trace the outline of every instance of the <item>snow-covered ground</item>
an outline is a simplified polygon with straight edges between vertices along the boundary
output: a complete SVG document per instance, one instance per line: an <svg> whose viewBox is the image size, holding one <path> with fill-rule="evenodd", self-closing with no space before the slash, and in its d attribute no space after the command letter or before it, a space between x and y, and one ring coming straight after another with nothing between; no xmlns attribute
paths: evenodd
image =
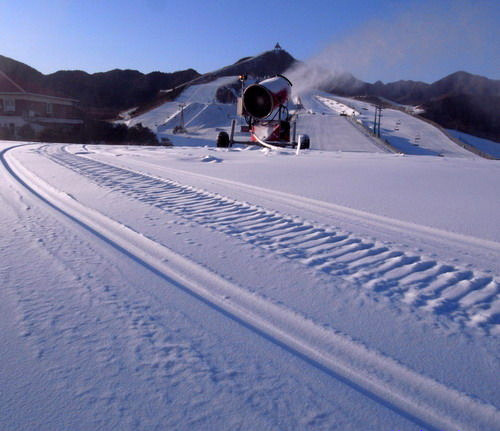
<svg viewBox="0 0 500 431"><path fill-rule="evenodd" d="M276 151L240 145L227 149L214 148L218 132L229 129L237 113L234 105L216 103L216 90L237 78L231 77L186 89L176 100L127 121L129 125L141 123L173 143L173 147L69 145L1 142L0 309L0 430L411 430L500 430L499 346L500 328L500 237L499 162L483 159L461 148L437 128L399 110L383 110L380 140L370 135L374 113L370 104L314 91L302 94L296 132L310 134L312 149L297 154L291 149ZM172 133L181 120L181 107L187 134Z"/></svg>
<svg viewBox="0 0 500 431"><path fill-rule="evenodd" d="M217 103L216 98L217 88L236 82L238 77L224 77L206 84L190 86L181 93L175 101L165 103L158 107L140 115L124 121L129 127L140 123L154 131L160 137L172 139L177 145L193 145L197 146L201 144L214 145L219 130L230 130L232 119L236 119L236 105ZM182 120L189 134L173 135L173 129L181 124Z"/></svg>
<svg viewBox="0 0 500 431"><path fill-rule="evenodd" d="M458 139L467 144L474 147L487 154L496 158L496 159L500 159L500 143L486 139L481 138L455 130L448 130L448 134L449 133Z"/></svg>
<svg viewBox="0 0 500 431"><path fill-rule="evenodd" d="M405 154L471 158L477 157L451 140L440 130L416 117L396 109L384 109L382 114L381 129L381 140L371 136L374 119L374 106L366 102L345 98L314 90L309 90L300 94L300 100L304 108L298 112L297 134L308 134L311 139L311 148L326 151L359 152L400 152ZM185 146L215 146L217 134L221 131L230 132L232 119L237 121L237 132L243 123L236 113L236 104L224 104L216 102L216 93L219 88L236 82L238 77L224 77L209 83L191 86L182 92L175 101L167 102L157 108L125 121L130 126L140 123L156 132L160 138L168 138L174 145ZM173 134L174 128L182 123L180 110L188 133L180 135ZM250 140L248 135L237 134L236 139L240 141Z"/></svg>
<svg viewBox="0 0 500 431"><path fill-rule="evenodd" d="M461 151L441 157L392 155L368 144L363 152L313 150L272 152L251 147L220 149L209 146L145 147L1 143L0 304L0 429L5 430L257 430L500 430L499 346L500 326L500 203L498 191L500 164L475 157L456 157ZM206 135L183 136L183 140L202 143ZM363 136L355 126L344 138Z"/></svg>
<svg viewBox="0 0 500 431"><path fill-rule="evenodd" d="M456 144L437 128L430 124L418 118L400 110L394 109L383 109L380 124L380 133L381 137L398 150L405 154L416 155L424 155L454 157L462 157L469 158L474 157L470 152ZM374 105L369 103L348 98L332 96L337 101L342 102L356 110L360 114L356 117L367 127L373 130L375 111Z"/></svg>

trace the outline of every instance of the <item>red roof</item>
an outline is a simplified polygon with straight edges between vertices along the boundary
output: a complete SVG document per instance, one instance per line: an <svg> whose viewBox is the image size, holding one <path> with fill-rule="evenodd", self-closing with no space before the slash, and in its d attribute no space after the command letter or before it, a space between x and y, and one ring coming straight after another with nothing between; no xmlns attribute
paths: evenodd
<svg viewBox="0 0 500 431"><path fill-rule="evenodd" d="M24 94L25 90L5 74L4 72L0 71L0 92L8 92L17 93L22 92Z"/></svg>
<svg viewBox="0 0 500 431"><path fill-rule="evenodd" d="M27 90L22 87L6 74L0 70L0 93L9 93L34 94L42 96L53 97L70 100L76 100L53 91L41 88L37 86L31 86Z"/></svg>

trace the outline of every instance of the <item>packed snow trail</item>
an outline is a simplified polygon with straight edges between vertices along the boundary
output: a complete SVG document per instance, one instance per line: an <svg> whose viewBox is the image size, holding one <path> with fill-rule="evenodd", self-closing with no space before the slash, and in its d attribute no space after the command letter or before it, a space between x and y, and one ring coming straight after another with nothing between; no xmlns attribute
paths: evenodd
<svg viewBox="0 0 500 431"><path fill-rule="evenodd" d="M82 283L93 286L89 279L110 268L99 264L104 255L113 263L117 251L150 274L148 281L158 277L173 288L191 295L225 320L231 320L261 339L256 345L270 342L285 349L283 355L289 354L333 378L330 382L341 393L337 381L356 392L370 403L378 404L425 429L494 429L498 421L498 410L417 373L331 329L323 327L281 305L243 289L160 244L96 211L82 205L72 197L51 187L16 160L14 151L1 154L6 170L18 181L17 188L30 190L53 209L62 223L58 233L66 241L46 245L56 255L70 260L73 254L72 245L81 240L69 228L74 225L89 238L98 238L104 245L94 244L87 257L99 270ZM183 379L198 388L196 398L208 406L234 405L228 398L235 388L234 384L221 391L213 383L219 379L217 372L207 380L213 365L207 370L199 349L205 350L210 337L201 330L193 337L190 323L183 323L184 327L173 339L162 315L174 316L171 301L175 293L169 290L167 302L160 292L167 293L164 286L155 291L144 288L134 291L111 282L98 291L44 288L25 292L24 320L28 327L28 337L38 338L41 349L38 356L54 359L72 343L72 336L82 331L78 319L87 327L89 318L107 323L108 331L92 332L80 347L92 349L89 339L103 355L102 367L108 364L109 359L118 361L116 371L101 370L110 386L107 393L83 376L79 383L81 399L98 408L106 403L119 412L117 424L97 416L95 427L125 426L132 428L155 427L155 417L139 413L169 405L167 412L181 410L178 416L162 418L164 426L183 419L182 412L189 404ZM304 247L305 264L324 272L321 266L309 265L306 258L321 256L331 260L329 245L340 245L341 255L351 254L350 246L363 245L370 250L370 244L352 236L340 239L341 234L275 212L205 192L198 189L90 160L69 153L48 151L51 158L96 182L154 207L251 243L272 253L289 254L291 245L302 239L315 242L313 248ZM137 363L133 380L143 377L154 403L149 407L147 393L134 407L123 381L113 380L126 365L109 343L120 345L125 342L132 346ZM328 418L322 423L319 415L304 424L289 422L284 428L326 428L356 429L356 425L338 417ZM164 369L175 373L166 375L177 381L180 399L159 397L155 391L165 379ZM257 395L256 411L265 411L265 391L269 390L276 395L276 386L286 391L290 383L279 378ZM263 429L283 428L283 422L272 422L273 414L269 412L251 424ZM81 295L93 301L86 313L76 313L74 326L67 327L69 313L80 308ZM46 352L49 333L59 326L58 322L64 323L62 332L57 333L57 346ZM130 328L130 334L105 341L106 334L120 334L119 324ZM216 420L194 415L190 428ZM54 321L44 329L37 326L47 312ZM372 414L364 425L385 429ZM51 295L62 306L54 309L49 299ZM37 220L30 228L39 231L44 227ZM262 370L260 380L268 378L270 370ZM178 324L185 316L179 315L172 319ZM248 395L248 388L241 389L243 399ZM228 376L229 382L238 380L238 375ZM103 253L102 249L110 246L115 251ZM235 422L225 429L242 426ZM318 245L325 248L316 255ZM187 332L190 342L182 338ZM285 420L292 421L295 413Z"/></svg>
<svg viewBox="0 0 500 431"><path fill-rule="evenodd" d="M364 395L349 394L353 391L335 379L324 379L325 373L310 366L305 375L303 359L279 347L275 348L268 332L261 333L250 325L225 311L233 301L209 292L205 299L195 293L207 289L198 282L205 280L212 286L215 278L211 274L115 222L80 205L67 195L49 187L24 169L29 186L15 174L5 162L2 153L2 161L21 203L20 214L24 233L39 239L38 256L31 256L32 244L23 255L41 263L30 269L23 260L9 270L19 279L12 289L17 299L24 339L34 348L36 366L46 366L45 396L54 397L59 408L50 417L36 416L36 406L26 408L23 391L31 391L31 382L24 383L19 402L5 397L9 392L0 392L3 430L29 430L35 423L38 430L89 429L222 429L331 429L339 424L345 429L359 429L367 421L385 427L403 426L417 430L406 418L375 402L363 402ZM365 418L352 418L350 403L363 403ZM36 272L34 284L24 284L20 266ZM188 264L178 280L172 279L172 266ZM51 274L58 274L54 284L36 282L50 280ZM216 306L217 301L227 305L223 309ZM165 261L165 253L176 262ZM13 201L15 211L20 203Z"/></svg>
<svg viewBox="0 0 500 431"><path fill-rule="evenodd" d="M374 113L374 105L353 99L337 96L317 90L312 90L299 95L304 109L298 110L297 133L310 135L312 149L331 151L379 153L396 152L407 154L468 158L478 157L458 145L436 127L418 118L396 109L383 109L381 126L381 140L372 136ZM230 132L232 119L243 120L236 115L236 105L229 103L217 103L216 98L217 89L236 82L238 77L224 77L209 83L193 85L184 90L174 101L168 102L136 117L126 120L126 124L130 126L140 123L154 131L161 137L169 138L175 145L206 145L215 146L217 134L221 129ZM179 135L172 132L180 123L181 103L184 107L183 117L188 133ZM245 134L243 139L249 141L249 135Z"/></svg>
<svg viewBox="0 0 500 431"><path fill-rule="evenodd" d="M54 160L99 184L156 207L217 230L274 253L300 261L305 265L335 277L341 277L364 289L369 289L437 314L444 314L459 322L469 326L477 326L489 331L498 332L500 307L500 282L496 276L460 267L423 256L409 253L373 240L369 240L325 226L314 225L304 220L296 219L258 206L240 202L171 181L153 177L61 151L49 155ZM500 243L481 241L488 246L500 251Z"/></svg>
<svg viewBox="0 0 500 431"><path fill-rule="evenodd" d="M381 137L389 142L389 144L401 151L402 153L412 155L424 155L469 158L473 159L478 156L460 146L454 142L435 126L426 122L419 118L396 109L386 108L382 110L382 116L380 126ZM322 99L330 108L333 101L341 102L355 109L359 114L358 118L362 121L365 126L373 130L375 108L373 104L353 99L337 96L323 94Z"/></svg>
<svg viewBox="0 0 500 431"><path fill-rule="evenodd" d="M304 133L309 135L311 143L311 148L316 150L337 151L370 152L377 153L388 152L385 149L377 145L373 138L363 134L358 130L343 116L331 115L300 114L298 118L297 123L297 127L298 133Z"/></svg>

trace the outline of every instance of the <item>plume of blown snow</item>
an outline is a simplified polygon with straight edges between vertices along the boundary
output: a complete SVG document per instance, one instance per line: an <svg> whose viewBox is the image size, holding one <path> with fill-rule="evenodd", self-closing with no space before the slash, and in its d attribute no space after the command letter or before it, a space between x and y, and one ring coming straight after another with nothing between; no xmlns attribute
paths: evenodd
<svg viewBox="0 0 500 431"><path fill-rule="evenodd" d="M285 74L293 83L293 92L298 95L310 89L340 88L346 84L350 89L362 83L353 79L351 73L363 80L373 81L372 77L388 77L393 80L404 79L412 79L416 76L436 74L435 79L458 70L466 70L483 59L498 59L497 53L491 40L495 40L491 23L491 17L495 15L487 2L479 0L475 2L457 0L444 4L423 2L395 16L374 20L360 28L354 29L328 46L318 55L288 70Z"/></svg>
<svg viewBox="0 0 500 431"><path fill-rule="evenodd" d="M285 75L293 83L292 90L293 96L299 96L312 89L319 90L327 90L335 88L344 87L354 90L358 87L362 85L362 82L356 79L348 72L334 65L323 62L319 56L317 59L312 59L306 62L296 64L286 71Z"/></svg>

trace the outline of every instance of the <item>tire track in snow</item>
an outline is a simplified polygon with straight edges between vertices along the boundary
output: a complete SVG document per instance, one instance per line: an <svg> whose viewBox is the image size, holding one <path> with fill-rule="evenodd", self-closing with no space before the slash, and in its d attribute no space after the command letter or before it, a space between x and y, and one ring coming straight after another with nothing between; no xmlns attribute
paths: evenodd
<svg viewBox="0 0 500 431"><path fill-rule="evenodd" d="M26 229L44 246L27 262L36 262L39 267L29 269L43 280L57 277L54 284L34 284L10 283L19 302L19 324L37 359L44 362L50 378L65 392L63 399L74 400L88 422L82 420L75 429L173 429L182 424L191 429L200 429L204 421L218 429L277 429L283 426L287 429L307 429L298 425L305 416L317 411L320 429L329 429L333 421L349 419L339 406L331 406L327 400L318 398L315 386L307 382L298 390L294 376L277 375L272 361L260 367L255 375L255 364L251 360L243 364L229 355L221 354L217 348L223 337L206 330L205 324L190 319L190 315L173 303L172 294L165 296L161 281L152 289L142 287L146 277L135 274L124 283L122 279L127 276L106 247L102 249L94 237L95 230L90 238L70 228L74 221L86 230L90 228L57 206L59 199L72 201L61 193L55 200L39 194L40 198L62 214L54 218L52 212L24 211ZM16 188L17 193L31 203L34 197ZM299 390L301 405L292 410ZM19 268L12 268L13 278L18 275ZM41 181L32 175L31 180L37 184ZM26 265L25 259L20 259L19 266ZM248 385L248 374L255 377ZM239 414L228 417L228 410ZM139 257L129 256L140 262L142 251ZM207 411L212 417L207 422Z"/></svg>
<svg viewBox="0 0 500 431"><path fill-rule="evenodd" d="M403 417L427 429L438 430L474 429L478 426L485 429L494 429L500 421L500 414L496 408L473 399L403 366L395 361L351 340L335 331L316 324L308 319L257 295L240 288L206 269L173 252L167 248L94 210L87 208L67 195L55 189L33 174L12 157L4 152L1 156L4 165L8 171L20 184L54 209L99 238L161 277L175 283L177 287L208 305L217 311L331 376L374 401L392 410ZM98 162L83 161L86 167L76 165L75 156L68 157L73 160L72 166L83 174L90 169L105 170L109 176L123 175L134 180L143 175L117 168ZM213 200L213 195L191 188L164 181L169 188L176 189L178 195L190 201L199 194ZM290 230L297 233L297 227L302 227L299 220L288 221L272 212L268 219L274 219L278 231L282 233L279 225L291 223ZM58 154L61 164L68 156ZM134 190L133 184L128 183L127 191ZM216 196L227 204L232 202ZM263 226L260 222L249 226ZM146 176L145 181L156 180ZM124 180L115 178L113 183ZM308 225L305 230L310 233ZM257 207L257 212L263 211ZM346 242L344 237L340 242Z"/></svg>
<svg viewBox="0 0 500 431"><path fill-rule="evenodd" d="M61 151L48 154L53 160L85 176L102 187L110 188L145 203L240 239L255 246L300 262L309 267L335 277L342 277L362 288L379 293L387 297L436 314L446 316L462 324L481 328L487 332L498 333L500 326L500 280L495 276L478 271L468 270L420 255L399 250L395 247L337 230L327 226L313 224L306 221L252 204L238 201L170 180L155 177Z"/></svg>

